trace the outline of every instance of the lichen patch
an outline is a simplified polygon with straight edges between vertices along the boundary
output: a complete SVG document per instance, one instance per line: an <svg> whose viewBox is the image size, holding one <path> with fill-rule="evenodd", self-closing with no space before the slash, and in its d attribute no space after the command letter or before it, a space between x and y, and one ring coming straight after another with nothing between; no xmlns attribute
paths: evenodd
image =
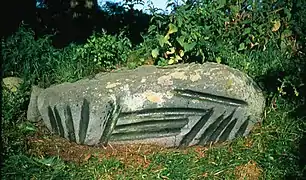
<svg viewBox="0 0 306 180"><path fill-rule="evenodd" d="M129 90L130 89L128 84L127 84L122 87L121 88L122 90L127 92L130 93Z"/></svg>
<svg viewBox="0 0 306 180"><path fill-rule="evenodd" d="M147 96L147 99L152 102L157 103L161 102L161 97L154 95L151 95Z"/></svg>
<svg viewBox="0 0 306 180"><path fill-rule="evenodd" d="M165 94L165 96L167 99L171 99L174 95L171 91L167 91Z"/></svg>
<svg viewBox="0 0 306 180"><path fill-rule="evenodd" d="M142 94L135 94L133 95L126 95L123 99L123 105L124 103L126 107L127 107L129 111L136 111L140 109L144 106L144 103L146 100L143 96Z"/></svg>
<svg viewBox="0 0 306 180"><path fill-rule="evenodd" d="M117 86L122 84L118 82L116 83L108 83L106 87L107 89L116 87Z"/></svg>
<svg viewBox="0 0 306 180"><path fill-rule="evenodd" d="M171 76L164 75L164 76L159 77L157 81L157 84L164 85L168 86L173 85L173 80L172 82Z"/></svg>
<svg viewBox="0 0 306 180"><path fill-rule="evenodd" d="M147 82L146 81L146 79L144 77L141 81L141 83Z"/></svg>
<svg viewBox="0 0 306 180"><path fill-rule="evenodd" d="M193 74L190 74L190 80L193 82L197 81L201 79L201 76L197 73Z"/></svg>
<svg viewBox="0 0 306 180"><path fill-rule="evenodd" d="M162 93L157 93L152 91L148 91L144 93L144 95L148 101L155 103L159 103L159 104L164 102L163 95Z"/></svg>
<svg viewBox="0 0 306 180"><path fill-rule="evenodd" d="M177 71L172 73L171 72L170 76L175 79L187 80L188 78L185 73L186 72L179 72Z"/></svg>
<svg viewBox="0 0 306 180"><path fill-rule="evenodd" d="M200 102L199 100L191 100L193 101L191 102L196 104Z"/></svg>

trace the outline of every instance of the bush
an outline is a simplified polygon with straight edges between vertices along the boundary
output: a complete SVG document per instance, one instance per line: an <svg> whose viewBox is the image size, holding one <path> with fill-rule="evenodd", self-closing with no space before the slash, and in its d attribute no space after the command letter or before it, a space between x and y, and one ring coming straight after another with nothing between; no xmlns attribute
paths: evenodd
<svg viewBox="0 0 306 180"><path fill-rule="evenodd" d="M182 6L176 10L176 12L168 17L157 16L153 17L154 22L149 29L148 36L156 39L156 46L160 58L165 58L166 53L171 60L171 54L175 55L179 55L186 61L191 61L190 57L201 56L202 62L207 61L222 61L220 53L228 51L237 51L241 53L248 51L264 51L268 43L272 41L277 46L283 45L291 38L290 16L288 4L281 4L276 7L271 3L254 3L253 9L244 8L242 3L225 3L225 1L214 1L210 3L204 1L200 1L193 6L189 5ZM172 52L174 48L175 53L167 53L167 51ZM261 5L261 8L254 8ZM169 62L176 63L177 61L171 61ZM181 50L182 55L178 54ZM284 10L278 10L279 7Z"/></svg>
<svg viewBox="0 0 306 180"><path fill-rule="evenodd" d="M150 52L157 64L164 65L168 64L197 62L201 63L209 61L225 64L243 71L259 81L264 85L267 81L266 77L273 75L275 79L271 79L275 85L273 91L275 94L276 87L287 86L289 91L296 95L296 88L300 87L302 83L300 80L303 68L303 60L296 58L299 49L294 32L294 21L292 18L292 13L293 3L283 2L260 2L256 1L250 5L245 4L245 2L219 1L197 1L196 3L192 3L178 7L174 13L168 16L164 16L157 14L153 15L152 22L144 41L143 46L138 48L145 52Z"/></svg>
<svg viewBox="0 0 306 180"><path fill-rule="evenodd" d="M38 84L42 87L47 87L55 83L72 82L100 71L104 71L115 67L119 64L124 64L131 49L131 44L129 40L121 36L113 36L104 34L95 34L91 36L86 44L77 46L73 43L62 49L55 49L53 46L49 36L35 40L33 31L25 26L21 26L17 32L2 43L2 52L4 60L4 76L16 76L21 77L29 84Z"/></svg>
<svg viewBox="0 0 306 180"><path fill-rule="evenodd" d="M4 124L3 141L6 157L9 157L4 168L7 176L13 174L17 177L56 178L69 177L69 173L65 173L67 168L62 161L53 158L40 160L23 155L26 149L25 136L36 131L36 126L24 120L29 98L30 85L37 84L42 87L64 82L72 82L101 71L107 71L121 65L127 65L132 68L144 64L165 65L178 63L203 62L210 61L225 64L243 71L251 76L264 87L273 103L272 108L267 108L270 112L261 127L261 136L256 135L249 137L261 142L257 145L260 152L258 160L265 169L267 176L281 176L290 172L294 174L299 170L296 164L289 168L285 167L286 157L281 153L285 152L294 157L290 161L297 164L297 145L292 145L295 151L290 151L291 142L297 142L301 137L300 122L288 116L288 111L294 111L291 105L299 104L279 97L279 96L296 97L303 99L305 91L306 74L305 57L306 34L305 30L306 24L305 2L301 0L294 1L297 3L284 1L262 2L256 1L251 5L235 1L213 1L201 0L175 8L174 12L169 15L162 15L154 12L149 30L143 37L144 41L133 48L130 40L121 35L112 36L105 33L94 33L84 45L71 44L65 48L57 49L52 46L50 36L36 39L33 31L23 26L13 35L2 42L2 53L4 60L4 76L17 76L22 78L25 83L15 94L4 90L2 104ZM271 160L272 156L284 158L283 162ZM267 149L262 149L261 144L265 145ZM280 108L287 105L291 108ZM223 155L229 155L228 151ZM268 100L268 105L272 104Z"/></svg>
<svg viewBox="0 0 306 180"><path fill-rule="evenodd" d="M78 48L77 50L79 58L86 59L90 59L92 62L94 66L99 67L99 66L106 69L110 68L114 68L118 65L126 63L126 60L131 50L132 46L132 45L129 39L122 36L123 35L116 36L108 35L105 33L101 33L97 34L94 34L90 37L85 45Z"/></svg>
<svg viewBox="0 0 306 180"><path fill-rule="evenodd" d="M56 51L52 46L49 36L36 40L34 38L34 33L31 29L21 26L17 32L13 35L7 38L5 42L2 43L2 53L4 61L3 65L4 71L4 76L16 76L21 77L25 80L31 83L35 83L42 82L49 85L52 83L52 78L49 74L53 74L54 60L52 59L53 55Z"/></svg>

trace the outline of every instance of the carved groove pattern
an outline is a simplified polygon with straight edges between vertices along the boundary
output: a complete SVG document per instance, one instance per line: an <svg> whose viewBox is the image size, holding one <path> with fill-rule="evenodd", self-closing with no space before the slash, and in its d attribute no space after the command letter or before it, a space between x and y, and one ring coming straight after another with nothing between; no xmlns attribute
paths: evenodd
<svg viewBox="0 0 306 180"><path fill-rule="evenodd" d="M81 110L81 117L79 127L79 140L81 144L85 144L84 143L85 140L88 127L90 115L89 108L89 102L85 99L84 98Z"/></svg>
<svg viewBox="0 0 306 180"><path fill-rule="evenodd" d="M117 123L119 115L120 115L121 109L120 105L117 104L117 105L113 102L109 102L109 104L111 107L111 111L107 120L106 118L106 125L102 133L102 135L100 139L100 144L107 145L107 141L108 142L111 135Z"/></svg>
<svg viewBox="0 0 306 180"><path fill-rule="evenodd" d="M180 143L180 146L188 146L190 142L194 139L197 134L204 126L213 113L213 109L211 109L207 114L203 115L199 121L191 128L189 132L185 135Z"/></svg>
<svg viewBox="0 0 306 180"><path fill-rule="evenodd" d="M79 134L79 140L80 144L84 144L86 137L90 117L89 104L88 100L84 99L83 102L81 109L81 117L79 127L79 131L78 136ZM53 107L53 112L51 107L49 105L48 108L48 115L49 117L52 130L54 133L60 135L60 137L64 137L65 134L61 118L60 117L58 110L56 106ZM67 105L64 110L64 114L65 120L64 120L68 136L68 139L73 142L76 142L75 132L74 125L72 117L71 108Z"/></svg>
<svg viewBox="0 0 306 180"><path fill-rule="evenodd" d="M99 140L100 144L106 145L109 140L115 141L136 140L152 138L175 136L181 135L183 128L188 129L187 131L179 143L179 147L189 146L197 139L197 145L204 145L211 142L222 141L226 141L229 137L237 123L239 119L233 117L239 107L244 107L248 105L245 101L237 99L230 98L189 90L180 90L176 89L174 92L176 96L189 99L203 101L207 101L233 107L236 107L230 114L225 117L226 112L217 116L215 119L211 119L213 114L216 112L214 108L209 109L197 108L173 108L169 107L165 108L158 108L146 109L130 112L121 112L121 108L120 105L113 102L107 103L111 107L109 112L107 112L105 121L101 128L101 136ZM53 109L48 105L48 114L51 126L53 132L64 138L66 129L69 141L76 142L76 134L74 126L74 122L72 116L71 108L67 105L64 109L64 121L61 120L60 115L55 105ZM81 108L81 115L79 123L79 130L78 135L80 144L84 144L86 137L90 119L90 103L84 98ZM234 136L236 137L243 136L249 124L250 116L248 116L238 129ZM199 117L192 127L187 127L191 117ZM63 126L62 122L64 122L65 128Z"/></svg>
<svg viewBox="0 0 306 180"><path fill-rule="evenodd" d="M190 90L186 89L182 90L178 89L176 89L172 91L174 91L175 95L180 96L185 98L189 98L197 100L208 101L212 102L226 105L231 106L246 106L248 105L247 102L246 102L242 100L232 98L220 96L207 93Z"/></svg>
<svg viewBox="0 0 306 180"><path fill-rule="evenodd" d="M65 122L67 129L68 133L67 131L68 135L68 139L73 142L76 142L76 140L74 126L73 120L72 117L71 108L67 105L64 111L65 118Z"/></svg>

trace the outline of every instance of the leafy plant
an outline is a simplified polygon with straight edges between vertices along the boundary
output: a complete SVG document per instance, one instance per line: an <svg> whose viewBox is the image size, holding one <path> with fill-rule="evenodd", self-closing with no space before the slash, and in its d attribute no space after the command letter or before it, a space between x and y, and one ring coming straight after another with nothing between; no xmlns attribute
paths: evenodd
<svg viewBox="0 0 306 180"><path fill-rule="evenodd" d="M37 40L34 39L34 32L30 29L23 25L22 25L16 33L8 38L2 42L2 53L4 61L3 66L4 72L4 76L15 76L22 77L26 81L31 81L28 83L36 83L40 82L48 86L52 83L53 79L49 74L53 74L54 61L53 61L52 57L56 50L52 46L49 36L44 37Z"/></svg>
<svg viewBox="0 0 306 180"><path fill-rule="evenodd" d="M234 178L236 169L252 161L257 162L257 168L264 179L278 179L290 176L302 177L305 168L303 163L304 157L302 144L305 139L304 135L305 123L295 115L302 99L305 95L305 55L306 35L305 30L306 24L305 1L301 0L293 1L246 1L226 0L210 1L206 0L198 1L187 0L185 5L180 6L168 0L169 6L173 6L173 11L170 15L161 14L152 8L152 15L151 24L148 31L143 37L144 41L133 48L129 40L122 35L113 36L106 33L94 33L83 46L73 44L61 49L55 49L52 45L50 36L36 39L33 31L23 26L12 36L2 41L2 53L4 61L4 76L20 76L24 81L23 86L14 93L4 90L2 101L3 135L3 144L6 161L3 170L4 178L45 179L70 179L81 178L86 179L129 178L133 179L154 178L213 178ZM109 160L103 156L103 161L98 158L89 158L88 162L80 165L64 162L57 157L33 157L26 155L28 149L25 137L37 131L37 127L31 123L24 121L29 98L29 89L34 83L46 88L54 83L72 82L97 72L112 69L119 65L126 65L132 68L145 64L152 64L164 66L170 64L196 62L202 63L210 61L229 65L250 75L263 87L267 95L267 107L263 123L249 137L237 139L223 146L206 149L195 148L193 153L188 153L184 150L166 153L158 152L148 155L140 153L132 152L136 156L137 163L143 159L148 168L136 167L128 163L130 157L120 154L118 159Z"/></svg>
<svg viewBox="0 0 306 180"><path fill-rule="evenodd" d="M175 8L175 12L167 16L157 14L153 14L152 20L142 48L150 48L146 50L151 52L151 57L160 65L180 63L198 62L201 63L209 61L230 65L243 71L255 78L264 76L270 71L274 69L279 69L287 72L295 66L299 66L302 64L296 61L294 66L292 60L298 51L298 46L293 31L293 23L291 10L294 4L281 1L267 2L254 1L253 3L230 1L198 1L193 3L189 3ZM300 81L293 80L294 78L300 76L298 71L294 75L289 73L280 78L284 81L284 78L291 79L292 90L301 85ZM268 60L263 54L268 54ZM273 53L273 58L268 52ZM150 43L150 47L145 45Z"/></svg>
<svg viewBox="0 0 306 180"><path fill-rule="evenodd" d="M117 36L112 36L105 33L100 33L102 34L95 34L90 37L85 45L77 49L77 52L80 58L84 59L90 59L92 64L93 64L97 67L109 68L113 68L120 64L125 63L129 53L130 53L132 46L130 41L126 38L121 35Z"/></svg>

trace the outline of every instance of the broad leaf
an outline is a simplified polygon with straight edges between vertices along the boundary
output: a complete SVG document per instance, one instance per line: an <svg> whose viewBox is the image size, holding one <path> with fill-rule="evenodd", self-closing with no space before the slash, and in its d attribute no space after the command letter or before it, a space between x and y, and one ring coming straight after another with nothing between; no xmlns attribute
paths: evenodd
<svg viewBox="0 0 306 180"><path fill-rule="evenodd" d="M196 43L197 42L193 42L193 43L186 44L185 43L183 47L185 51L186 52L190 51L195 47Z"/></svg>
<svg viewBox="0 0 306 180"><path fill-rule="evenodd" d="M218 0L218 8L223 8L226 4L226 0Z"/></svg>
<svg viewBox="0 0 306 180"><path fill-rule="evenodd" d="M180 46L184 47L185 43L185 41L184 43L185 37L183 36L178 37L176 38L177 42L181 45Z"/></svg>
<svg viewBox="0 0 306 180"><path fill-rule="evenodd" d="M217 57L216 60L216 61L219 65L221 62L221 57Z"/></svg>
<svg viewBox="0 0 306 180"><path fill-rule="evenodd" d="M151 54L153 58L157 58L159 54L159 48L156 48L152 50Z"/></svg>
<svg viewBox="0 0 306 180"><path fill-rule="evenodd" d="M242 42L239 46L238 52L239 51L246 49L244 42L243 44Z"/></svg>
<svg viewBox="0 0 306 180"><path fill-rule="evenodd" d="M168 62L169 65L171 65L175 63L174 58L170 58L170 60Z"/></svg>
<svg viewBox="0 0 306 180"><path fill-rule="evenodd" d="M167 43L168 40L163 36L162 35L158 35L158 38L159 44L162 48L166 42Z"/></svg>
<svg viewBox="0 0 306 180"><path fill-rule="evenodd" d="M278 20L274 21L273 22L273 26L272 31L274 32L278 31L281 25L280 21Z"/></svg>
<svg viewBox="0 0 306 180"><path fill-rule="evenodd" d="M184 56L184 51L182 50L179 51L179 56L182 57Z"/></svg>
<svg viewBox="0 0 306 180"><path fill-rule="evenodd" d="M243 35L250 34L251 32L251 28L248 28L244 29Z"/></svg>
<svg viewBox="0 0 306 180"><path fill-rule="evenodd" d="M171 51L167 51L166 54L169 55L176 53L175 52L175 48L173 47L169 49Z"/></svg>
<svg viewBox="0 0 306 180"><path fill-rule="evenodd" d="M176 63L180 60L182 60L182 58L180 56L176 55L175 57L171 57L169 61L168 62L169 65Z"/></svg>
<svg viewBox="0 0 306 180"><path fill-rule="evenodd" d="M170 23L169 25L169 29L168 33L169 35L174 33L178 31L178 29L174 24Z"/></svg>

